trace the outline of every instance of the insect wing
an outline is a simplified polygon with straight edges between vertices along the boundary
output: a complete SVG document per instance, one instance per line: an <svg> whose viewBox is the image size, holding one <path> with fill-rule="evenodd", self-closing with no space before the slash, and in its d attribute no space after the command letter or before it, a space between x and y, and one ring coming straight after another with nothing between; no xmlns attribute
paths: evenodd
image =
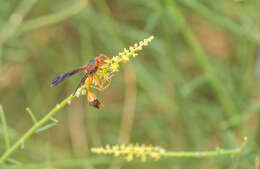
<svg viewBox="0 0 260 169"><path fill-rule="evenodd" d="M89 75L89 71L87 74L86 73L77 87L74 93L75 94L80 86L82 86L88 77Z"/></svg>
<svg viewBox="0 0 260 169"><path fill-rule="evenodd" d="M82 71L86 68L85 64L84 66L80 67L69 72L63 74L59 76L52 81L51 86L55 86L65 79L73 75Z"/></svg>

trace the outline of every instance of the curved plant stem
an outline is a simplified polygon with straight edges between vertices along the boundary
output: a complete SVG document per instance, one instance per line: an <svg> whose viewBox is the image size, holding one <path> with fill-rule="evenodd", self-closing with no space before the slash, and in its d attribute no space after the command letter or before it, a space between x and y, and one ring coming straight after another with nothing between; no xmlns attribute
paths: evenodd
<svg viewBox="0 0 260 169"><path fill-rule="evenodd" d="M216 71L207 58L205 52L194 35L192 31L189 27L183 15L178 6L174 0L165 0L171 16L174 21L179 27L182 31L182 33L185 39L190 46L194 53L194 56L197 61L205 72L205 75L213 89L214 89L219 100L225 109L227 114L228 118L231 118L232 116L237 114L237 109L231 97L225 89L224 86L217 76L217 72Z"/></svg>
<svg viewBox="0 0 260 169"><path fill-rule="evenodd" d="M31 9L33 6L38 0L22 0L17 8L10 17L8 21L7 21L3 27L0 32L0 45L1 45L7 40L16 32L18 28L22 23L24 18Z"/></svg>
<svg viewBox="0 0 260 169"><path fill-rule="evenodd" d="M88 3L88 1L84 0L79 0L78 2L68 8L57 12L52 14L50 14L36 18L37 19L32 19L28 21L24 22L24 24L20 26L20 29L18 30L16 35L17 35L34 30L39 28L53 24L58 23L75 15L82 11L84 9L85 9Z"/></svg>
<svg viewBox="0 0 260 169"><path fill-rule="evenodd" d="M168 151L162 148L157 146L147 145L141 144L143 145L137 145L139 144L133 145L134 144L126 145L124 144L120 145L116 145L112 146L108 145L105 147L100 147L92 148L91 151L96 154L113 155L116 157L122 157L126 159L124 160L131 161L135 158L139 158L144 162L146 161L147 157L151 157L152 159L157 160L161 158L162 157L183 157L194 158L209 157L220 156L229 155L233 155L241 153L245 146L246 145L247 137L244 137L244 141L241 145L240 147L232 149L222 149L218 148L214 151L206 151L190 152L184 151L182 152Z"/></svg>
<svg viewBox="0 0 260 169"><path fill-rule="evenodd" d="M245 146L247 141L247 137L244 137L243 143L239 147L232 149L217 149L214 151L207 151L189 152L179 152L169 151L162 154L162 156L169 157L188 157L193 158L210 157L218 156L229 155L233 155L237 154L242 153L243 150Z"/></svg>
<svg viewBox="0 0 260 169"><path fill-rule="evenodd" d="M62 21L69 18L74 15L77 14L84 9L85 9L88 4L89 0L78 0L75 4L64 10L56 12L56 13L46 15L38 18L23 22L23 19L28 12L29 12L32 7L38 0L24 0L20 5L17 10L17 11L12 14L9 20L4 27L0 32L0 45L7 41L9 38L20 35L20 34L34 30L39 28L45 26L61 22Z"/></svg>
<svg viewBox="0 0 260 169"><path fill-rule="evenodd" d="M49 162L40 163L36 163L20 165L16 165L10 166L8 165L1 168L2 169L41 169L46 168L44 169L50 168L48 169L55 168L75 168L84 167L93 168L89 166L99 165L111 163L111 159L106 157L92 157L90 158L81 158L61 160ZM122 162L124 161L119 161Z"/></svg>
<svg viewBox="0 0 260 169"><path fill-rule="evenodd" d="M222 150L210 151L194 152L167 152L162 155L162 156L169 157L187 157L194 158L209 157L220 156L227 155L231 155L240 153L242 151L242 147L239 147L241 148L237 148L228 150Z"/></svg>
<svg viewBox="0 0 260 169"><path fill-rule="evenodd" d="M49 113L36 123L19 139L7 150L4 153L0 158L0 164L3 164L9 157L11 155L31 136L35 133L35 131L41 127L45 124L50 120L51 120L54 115L73 99L76 95L70 95L60 103L55 106ZM84 86L83 86L77 90L81 90Z"/></svg>
<svg viewBox="0 0 260 169"><path fill-rule="evenodd" d="M8 131L7 131L8 129L6 120L4 111L2 107L2 105L0 105L0 116L3 128L3 133L5 142L6 150L9 149L10 145L10 141Z"/></svg>
<svg viewBox="0 0 260 169"><path fill-rule="evenodd" d="M125 94L124 109L121 124L119 138L118 142L121 143L129 143L131 132L133 125L135 113L136 101L136 73L132 65L128 65L126 68L125 75L125 84L126 92Z"/></svg>
<svg viewBox="0 0 260 169"><path fill-rule="evenodd" d="M252 30L237 24L230 19L218 14L212 10L203 5L202 3L197 1L198 0L180 0L182 1L177 1L179 2L190 8L196 12L197 13L208 19L210 22L214 23L219 26L224 28L234 34L240 36L245 36L249 39L257 43L260 43L260 32L255 29Z"/></svg>

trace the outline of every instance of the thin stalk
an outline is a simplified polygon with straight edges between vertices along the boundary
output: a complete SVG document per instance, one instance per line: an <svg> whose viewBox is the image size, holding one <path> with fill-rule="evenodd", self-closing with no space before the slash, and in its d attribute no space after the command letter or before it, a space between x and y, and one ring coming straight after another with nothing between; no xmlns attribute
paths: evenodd
<svg viewBox="0 0 260 169"><path fill-rule="evenodd" d="M33 6L38 0L23 0L9 18L9 19L5 25L4 25L2 30L0 32L0 45L4 43L7 40L16 32L18 28L22 23L24 18L31 9Z"/></svg>
<svg viewBox="0 0 260 169"><path fill-rule="evenodd" d="M232 155L240 153L242 150L242 148L234 148L236 149L224 150L209 151L195 152L167 152L162 155L162 156L169 157L186 157L195 158L210 157L219 156L228 155Z"/></svg>
<svg viewBox="0 0 260 169"><path fill-rule="evenodd" d="M0 116L3 128L3 132L5 143L6 149L7 151L10 147L10 141L8 133L8 129L5 117L4 111L2 107L2 105L0 105Z"/></svg>
<svg viewBox="0 0 260 169"><path fill-rule="evenodd" d="M37 0L24 0L18 8L16 12L15 12L11 15L9 20L4 27L0 33L0 45L4 43L7 40L12 37L17 36L23 33L31 31L39 28L45 26L61 22L62 21L69 18L74 15L79 13L81 11L87 6L88 2L88 0L79 0L76 4L71 6L67 9L51 14L39 17L39 18L34 19L27 21L22 24L23 19L24 17L27 13L32 8L33 4L37 2Z"/></svg>
<svg viewBox="0 0 260 169"><path fill-rule="evenodd" d="M121 143L129 143L131 134L131 131L133 127L134 117L135 117L136 99L136 73L132 65L128 65L125 70L125 96L124 103L123 114L121 122L121 126L120 128L118 142Z"/></svg>
<svg viewBox="0 0 260 169"><path fill-rule="evenodd" d="M179 2L186 5L187 6L199 14L207 18L209 21L214 23L222 27L238 36L244 36L251 40L255 42L260 43L260 32L255 30L253 31L250 29L249 29L237 24L230 19L226 17L222 16L218 14L212 10L208 8L196 0L180 0Z"/></svg>
<svg viewBox="0 0 260 169"><path fill-rule="evenodd" d="M41 27L46 26L53 24L58 23L75 15L82 11L87 6L88 2L87 0L79 0L78 2L68 8L52 14L47 15L34 19L24 22L24 24L19 27L21 28L17 31L17 35L30 31L37 29Z"/></svg>
<svg viewBox="0 0 260 169"><path fill-rule="evenodd" d="M26 140L35 133L35 131L41 127L45 124L60 110L67 104L71 102L71 100L77 95L70 95L59 104L58 104L46 115L40 120L31 127L23 136L19 139L6 151L4 153L0 158L0 164L2 164L7 160L9 156L13 154ZM83 86L78 90L80 90L85 86Z"/></svg>
<svg viewBox="0 0 260 169"><path fill-rule="evenodd" d="M38 122L37 121L36 117L35 117L33 112L32 112L30 108L27 107L26 110L29 114L34 123L34 124Z"/></svg>
<svg viewBox="0 0 260 169"><path fill-rule="evenodd" d="M161 158L162 157L185 157L192 158L211 157L229 155L234 155L242 152L246 144L247 138L248 137L244 137L244 141L240 146L240 147L232 149L222 149L218 148L214 151L204 151L192 152L184 151L182 152L168 151L162 148L157 146L147 145L141 144L143 145L137 145L139 144L133 145L132 144L128 145L123 144L121 145L116 145L112 146L108 145L105 147L99 147L93 148L91 149L92 153L107 155L113 155L116 157L124 157L127 161L131 161L136 158L140 158L144 162L146 161L147 157L151 157L152 159L157 160Z"/></svg>
<svg viewBox="0 0 260 169"><path fill-rule="evenodd" d="M186 22L184 17L182 13L176 4L174 0L165 0L167 4L167 6L174 21L180 28L181 29L185 39L190 46L194 53L195 58L203 69L208 80L213 89L217 95L219 100L226 110L226 112L229 118L230 118L237 113L236 107L235 107L231 98L228 94L224 88L224 86L217 77L217 74L215 70L210 63L203 49L197 40L189 27Z"/></svg>
<svg viewBox="0 0 260 169"><path fill-rule="evenodd" d="M65 168L76 168L81 167L94 165L101 164L107 164L111 162L111 160L110 158L102 157L91 157L93 158L69 159L63 160L50 162L30 164L19 165L13 166L8 166L0 168L2 169L35 169L52 168L60 168L58 169Z"/></svg>

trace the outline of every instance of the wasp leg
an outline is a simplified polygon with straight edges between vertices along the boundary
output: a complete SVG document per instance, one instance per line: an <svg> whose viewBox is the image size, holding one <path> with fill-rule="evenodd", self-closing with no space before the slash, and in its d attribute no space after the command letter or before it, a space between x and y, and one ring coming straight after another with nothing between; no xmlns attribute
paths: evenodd
<svg viewBox="0 0 260 169"><path fill-rule="evenodd" d="M95 74L94 77L97 82L99 87L97 87L93 85L91 87L96 89L100 91L104 90L103 89L103 81L98 77L99 76Z"/></svg>
<svg viewBox="0 0 260 169"><path fill-rule="evenodd" d="M102 52L102 55L101 53L99 57L104 57L105 59L110 61L110 58L104 54Z"/></svg>
<svg viewBox="0 0 260 169"><path fill-rule="evenodd" d="M90 89L93 79L93 75L90 75L86 81L85 80L86 86L86 88L89 93Z"/></svg>
<svg viewBox="0 0 260 169"><path fill-rule="evenodd" d="M93 106L94 107L99 109L99 108L103 107L103 104L99 101L94 93L90 92L90 88L93 81L93 75L90 75L88 80L86 82L86 88L88 92L88 101L89 105Z"/></svg>
<svg viewBox="0 0 260 169"><path fill-rule="evenodd" d="M100 91L104 90L104 86L103 88L104 83L99 77L98 75L95 75L95 79L96 78L98 82L99 88L98 90Z"/></svg>
<svg viewBox="0 0 260 169"><path fill-rule="evenodd" d="M104 89L108 87L108 85L109 87L112 81L112 78L108 79L104 79L109 82L104 86Z"/></svg>
<svg viewBox="0 0 260 169"><path fill-rule="evenodd" d="M100 91L101 91L105 89L109 86L110 86L110 85L112 81L111 77L110 79L105 78L107 79L103 79L101 80L96 74L95 77L97 79L99 87L93 86L91 87L96 89ZM104 81L108 82L104 87ZM101 81L101 85L100 83Z"/></svg>

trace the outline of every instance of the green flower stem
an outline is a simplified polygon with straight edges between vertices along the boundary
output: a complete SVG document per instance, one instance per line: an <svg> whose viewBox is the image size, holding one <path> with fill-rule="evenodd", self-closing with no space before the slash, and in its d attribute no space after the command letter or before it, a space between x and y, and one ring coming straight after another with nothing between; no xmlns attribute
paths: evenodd
<svg viewBox="0 0 260 169"><path fill-rule="evenodd" d="M34 123L34 124L38 122L37 121L36 117L35 117L33 112L32 112L30 108L27 107L26 110L28 112Z"/></svg>
<svg viewBox="0 0 260 169"><path fill-rule="evenodd" d="M230 19L224 16L217 14L215 11L208 8L200 2L196 0L181 0L177 2L179 2L190 8L199 14L206 18L211 22L216 24L217 25L222 27L238 36L245 36L251 40L255 42L260 43L260 32L256 30L258 29L257 28L252 30L252 29L238 25Z"/></svg>
<svg viewBox="0 0 260 169"><path fill-rule="evenodd" d="M9 149L10 145L10 141L8 133L8 129L7 124L5 117L4 111L2 107L2 105L0 105L0 116L3 128L3 133L5 141L6 150Z"/></svg>
<svg viewBox="0 0 260 169"><path fill-rule="evenodd" d="M19 5L15 11L10 17L9 19L5 24L0 32L0 45L2 44L12 36L17 30L22 23L24 18L31 9L33 6L38 0L22 0Z"/></svg>
<svg viewBox="0 0 260 169"><path fill-rule="evenodd" d="M31 127L22 137L18 140L5 152L4 153L0 158L0 164L3 164L8 158L11 155L25 142L28 138L34 134L37 129L41 127L45 124L50 120L51 120L53 116L73 99L76 95L71 95L65 99L59 104L58 104L45 116ZM77 90L81 90L84 86L83 84L83 86Z"/></svg>
<svg viewBox="0 0 260 169"><path fill-rule="evenodd" d="M58 23L75 15L82 11L84 9L85 9L88 3L88 1L84 0L79 0L78 2L68 8L52 14L50 14L43 16L24 22L25 23L21 25L19 30L17 30L17 35L34 30L44 26L47 26L53 24Z"/></svg>
<svg viewBox="0 0 260 169"><path fill-rule="evenodd" d="M195 152L166 152L161 156L170 157L188 157L193 158L210 157L219 156L228 155L232 155L237 154L242 152L242 146L241 148L237 148L228 150L221 150L211 151Z"/></svg>
<svg viewBox="0 0 260 169"><path fill-rule="evenodd" d="M174 21L179 27L182 31L183 35L187 42L190 46L194 53L194 56L197 61L205 72L205 76L207 77L208 81L217 95L221 103L225 109L228 117L231 118L232 116L237 114L238 112L230 96L224 88L224 86L221 81L217 78L217 74L216 71L210 63L203 49L193 34L192 30L189 27L182 13L179 8L176 4L174 0L165 0L166 3L171 15L174 20Z"/></svg>
<svg viewBox="0 0 260 169"><path fill-rule="evenodd" d="M69 18L74 15L78 14L81 11L87 7L88 1L86 0L78 0L78 2L66 9L55 13L39 17L40 18L33 19L22 23L24 17L38 0L24 0L19 7L15 13L10 17L10 21L6 23L6 24L0 33L0 45L10 38L39 28L45 26L61 22L62 21ZM16 18L13 16L16 16L18 21L14 23L13 24L11 18ZM21 21L18 20L21 19Z"/></svg>
<svg viewBox="0 0 260 169"><path fill-rule="evenodd" d="M73 168L82 168L88 166L93 166L98 165L107 164L111 163L111 158L103 157L91 157L89 158L82 158L70 159L55 161L46 162L42 163L25 164L21 165L13 165L11 166L9 165L1 167L1 169L46 169L50 168L49 169ZM123 162L125 161L121 161L119 162ZM91 168L93 167L88 167Z"/></svg>
<svg viewBox="0 0 260 169"><path fill-rule="evenodd" d="M159 160L162 157L187 157L191 158L212 157L217 156L232 155L240 153L241 153L246 144L247 138L248 137L244 137L244 141L242 145L240 147L232 149L222 149L218 148L217 147L215 151L208 151L188 152L184 152L186 151L180 152L168 151L158 146L146 145L142 144L142 145L137 144L135 145L131 144L129 145L121 144L123 145L112 145L114 146L107 145L104 147L95 147L91 149L92 153L107 155L113 155L116 157L123 157L126 161L131 161L136 158L140 158L144 163L146 161L147 157L149 157L155 160Z"/></svg>

